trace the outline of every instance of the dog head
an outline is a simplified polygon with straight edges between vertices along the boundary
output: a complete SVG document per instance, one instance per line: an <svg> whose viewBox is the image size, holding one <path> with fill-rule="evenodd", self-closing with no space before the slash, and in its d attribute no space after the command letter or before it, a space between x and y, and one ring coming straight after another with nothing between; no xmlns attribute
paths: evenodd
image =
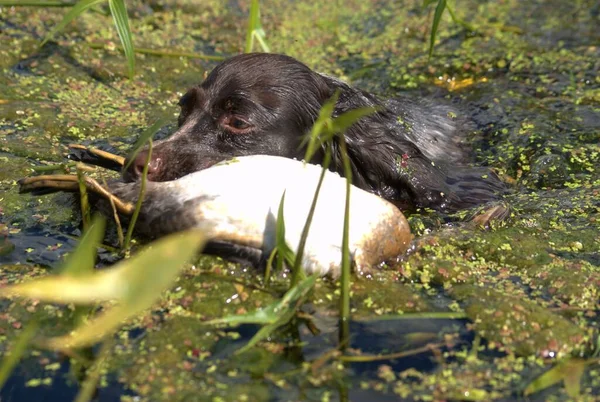
<svg viewBox="0 0 600 402"><path fill-rule="evenodd" d="M243 54L229 59L217 66L201 84L190 89L180 100L181 112L178 121L179 129L167 139L155 143L148 169L148 179L152 181L172 180L234 156L261 154L300 158L304 155L299 145L303 136L312 126L322 105L333 93L327 79L291 57L274 54ZM133 181L139 177L148 157L147 151L141 151L124 174L125 181Z"/></svg>

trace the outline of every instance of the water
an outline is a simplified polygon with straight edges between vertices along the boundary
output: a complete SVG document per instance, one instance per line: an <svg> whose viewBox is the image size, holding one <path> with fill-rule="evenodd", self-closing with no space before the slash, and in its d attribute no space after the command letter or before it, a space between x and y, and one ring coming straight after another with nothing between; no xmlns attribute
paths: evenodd
<svg viewBox="0 0 600 402"><path fill-rule="evenodd" d="M433 96L461 107L476 124L470 137L475 162L495 168L512 187L507 199L514 213L506 225L487 232L463 225L446 225L444 217L424 214L410 218L421 238L418 249L398 265L354 284L352 304L356 319L389 318L352 324L352 349L371 354L418 350L431 342L435 348L405 358L352 364L345 369L330 359L312 370L309 364L336 346L336 297L332 283L319 283L308 310L315 312L321 335L313 337L302 323L241 357L232 353L258 330L254 326L219 331L202 325L200 320L253 310L272 302L272 297L255 289L257 273L207 257L185 274L179 284L150 312L128 324L118 333L98 399L106 402L134 396L143 400L327 400L464 399L467 391L472 399L517 400L527 385L556 362L551 356L591 355L599 324L600 234L600 154L599 7L594 1L456 2L456 13L478 29L471 34L446 18L442 21L434 56L428 65L427 48L432 10L423 10L420 2L292 2L280 0L262 4L263 23L271 49L293 55L318 70L351 80L356 86L388 96L407 91L417 96ZM137 135L161 115L176 120L178 98L215 63L188 59L138 55L136 79L124 80L125 64L120 52L95 50L85 44L117 41L110 17L89 11L39 52L39 40L64 15L64 9L0 8L0 12L0 219L15 250L0 258L0 280L6 283L51 272L74 246L79 230L68 199L58 194L39 199L18 195L14 181L29 174L31 165L63 162L64 145L74 142L95 145L124 154ZM129 4L137 45L159 49L232 54L240 51L245 39L244 4L230 10L217 1L157 1ZM67 370L71 363L50 352L28 355L0 393L3 400L69 400L78 390L77 376ZM33 315L43 315L45 332L60 333L63 309L26 302L3 302L1 350L5 351ZM591 400L600 390L598 371L592 364L583 371L581 392ZM403 318L397 314L464 310L468 319ZM566 390L559 384L529 398L535 400L568 400Z"/></svg>

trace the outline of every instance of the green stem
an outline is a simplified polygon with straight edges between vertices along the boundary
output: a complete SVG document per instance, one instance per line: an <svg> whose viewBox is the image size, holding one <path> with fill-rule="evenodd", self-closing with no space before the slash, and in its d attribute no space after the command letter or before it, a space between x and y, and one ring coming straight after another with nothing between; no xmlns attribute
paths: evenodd
<svg viewBox="0 0 600 402"><path fill-rule="evenodd" d="M306 243L310 226L311 225L318 198L323 181L331 160L331 153L329 148L325 153L322 166L323 166L309 212L301 236L296 253L296 257L294 266L292 272L291 287L294 287L300 280L302 272L302 262L304 250Z"/></svg>
<svg viewBox="0 0 600 402"><path fill-rule="evenodd" d="M346 147L345 139L342 132L340 136L340 146L346 180L346 194L344 216L343 236L342 243L342 261L340 283L341 290L340 301L340 328L339 337L340 347L347 345L350 334L349 326L350 318L350 271L351 265L349 247L349 231L350 209L350 195L352 179L352 173Z"/></svg>
<svg viewBox="0 0 600 402"><path fill-rule="evenodd" d="M133 231L140 212L143 200L145 194L147 178L148 171L148 167L151 160L152 151L153 143L151 139L149 139L148 153L145 164L143 170L140 185L140 190L138 198L135 209L132 215L128 228L124 244L125 254L127 256L129 256L130 250L130 244Z"/></svg>
<svg viewBox="0 0 600 402"><path fill-rule="evenodd" d="M96 359L88 372L85 380L81 385L79 392L75 399L75 402L88 402L92 400L97 389L101 376L105 370L106 362L110 354L113 343L114 342L106 340L102 345Z"/></svg>

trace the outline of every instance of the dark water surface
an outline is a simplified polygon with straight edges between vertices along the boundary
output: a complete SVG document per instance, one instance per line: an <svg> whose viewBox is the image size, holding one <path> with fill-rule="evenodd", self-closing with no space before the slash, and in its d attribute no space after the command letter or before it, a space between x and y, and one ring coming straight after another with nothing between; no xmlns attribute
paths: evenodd
<svg viewBox="0 0 600 402"><path fill-rule="evenodd" d="M202 320L255 310L273 301L272 297L253 288L258 282L256 273L212 258L202 258L151 311L126 325L116 338L96 400L212 400L216 401L375 400L570 400L562 382L526 398L522 392L532 380L569 356L582 357L581 400L595 400L600 392L600 370L596 360L600 305L600 7L597 1L455 1L456 14L476 28L474 34L443 18L434 57L428 64L427 47L433 9L422 10L420 1L291 2L279 0L262 4L263 23L271 50L295 56L315 69L346 79L359 87L387 96L407 92L457 104L476 124L469 138L475 163L492 166L512 188L507 198L513 213L507 224L486 232L466 225L445 225L446 217L423 212L409 217L414 234L418 234L417 250L397 265L354 283L352 304L357 321L352 324L351 350L376 355L416 350L408 357L343 365L333 359L314 363L337 345L337 295L331 282L319 283L308 307L322 333L313 337L302 323L242 355L233 355L258 329L255 325L218 331L201 325ZM0 7L0 253L0 281L5 284L53 272L81 234L69 198L59 194L36 198L17 194L16 181L37 165L64 162L65 145L76 142L125 154L139 133L161 116L171 123L160 131L164 135L175 127L178 98L216 64L196 59L137 55L137 77L126 80L124 58L110 43L119 43L110 16L98 10L84 14L40 50L39 41L60 20L66 8ZM248 1L150 0L128 3L135 44L144 48L228 55L243 51ZM2 401L60 401L73 399L78 391L82 363L53 353L31 349L0 392ZM70 310L28 302L2 300L0 315L0 350L7 352L32 317L41 317L44 333L56 335L68 331L63 319ZM468 319L426 318L424 313L462 311ZM100 266L112 261L108 253L103 253Z"/></svg>

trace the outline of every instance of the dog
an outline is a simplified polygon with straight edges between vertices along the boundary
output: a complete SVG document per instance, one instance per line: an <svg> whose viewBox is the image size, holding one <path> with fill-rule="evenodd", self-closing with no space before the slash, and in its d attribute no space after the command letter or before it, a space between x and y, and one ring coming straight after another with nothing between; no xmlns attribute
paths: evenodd
<svg viewBox="0 0 600 402"><path fill-rule="evenodd" d="M490 169L468 166L463 143L469 122L453 107L421 99L402 97L384 100L372 94L353 87L338 79L314 71L294 58L278 54L254 53L235 56L217 65L202 83L190 89L181 99L177 131L169 137L154 144L148 167L148 181L173 180L232 157L259 154L303 159L305 151L301 142L315 122L323 105L338 91L339 95L332 117L356 108L373 107L376 111L353 124L345 133L348 157L351 163L353 184L390 201L404 210L428 208L443 212L452 212L496 200L505 186ZM125 182L138 181L148 158L148 150L141 150L123 174ZM344 175L339 139L334 144L330 169ZM310 162L320 164L325 153L322 148Z"/></svg>

